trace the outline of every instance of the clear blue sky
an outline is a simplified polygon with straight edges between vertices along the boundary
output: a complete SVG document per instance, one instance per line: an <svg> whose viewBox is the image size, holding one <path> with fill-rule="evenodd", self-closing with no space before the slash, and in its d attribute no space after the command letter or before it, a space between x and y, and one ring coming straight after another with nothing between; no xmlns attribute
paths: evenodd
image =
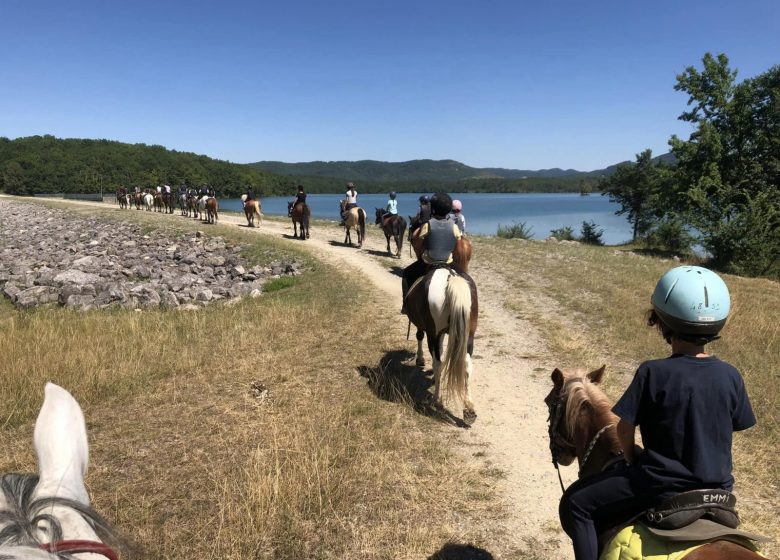
<svg viewBox="0 0 780 560"><path fill-rule="evenodd" d="M689 128L675 119L685 107L686 96L673 90L675 75L689 65L699 65L704 52L725 52L744 79L780 63L780 1L691 0L668 2L597 1L555 2L427 0L359 1L80 1L1 0L0 5L0 135L12 138L37 134L100 138L154 144L240 162L274 159L288 161L375 159L397 161L419 158L454 159L473 165L530 169L560 167L590 170L630 158L647 146L662 154L672 133L688 135Z"/></svg>

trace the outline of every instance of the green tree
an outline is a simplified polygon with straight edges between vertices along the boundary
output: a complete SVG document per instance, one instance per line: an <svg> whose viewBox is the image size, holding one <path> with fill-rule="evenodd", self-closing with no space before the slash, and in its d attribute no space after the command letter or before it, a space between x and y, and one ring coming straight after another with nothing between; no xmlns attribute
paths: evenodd
<svg viewBox="0 0 780 560"><path fill-rule="evenodd" d="M678 117L696 127L687 141L674 136L670 140L672 151L677 160L675 179L668 192L666 201L700 233L702 245L711 253L715 266L743 274L760 275L778 275L780 266L780 66L775 66L759 76L736 83L737 72L729 67L729 60L723 53L716 57L708 53L704 56L702 71L690 66L677 77L676 90L687 93L689 109Z"/></svg>
<svg viewBox="0 0 780 560"><path fill-rule="evenodd" d="M627 214L628 221L632 225L634 241L649 230L659 211L657 202L658 194L669 175L666 166L661 163L652 162L652 150L648 149L636 155L636 163L620 164L611 176L603 178L599 185L602 195L609 196L610 201L620 204L620 209L616 211L617 215Z"/></svg>

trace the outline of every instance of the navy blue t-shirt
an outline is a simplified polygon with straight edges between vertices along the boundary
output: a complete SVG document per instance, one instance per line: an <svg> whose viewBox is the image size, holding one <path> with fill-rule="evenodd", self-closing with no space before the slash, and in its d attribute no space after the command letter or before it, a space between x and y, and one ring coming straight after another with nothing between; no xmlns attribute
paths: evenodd
<svg viewBox="0 0 780 560"><path fill-rule="evenodd" d="M714 357L699 358L683 355L674 355L669 358L644 362L638 369L633 380L624 394L613 408L613 412L622 419L640 428L645 452L637 456L637 464L649 477L652 484L671 489L680 489L700 487L731 489L733 485L731 448L733 432L750 428L756 421L745 388L743 380L736 368Z"/></svg>

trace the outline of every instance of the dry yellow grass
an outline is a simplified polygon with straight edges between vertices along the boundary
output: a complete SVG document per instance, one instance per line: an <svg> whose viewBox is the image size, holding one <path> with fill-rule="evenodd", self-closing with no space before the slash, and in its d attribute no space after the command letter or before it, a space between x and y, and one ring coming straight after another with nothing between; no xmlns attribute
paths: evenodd
<svg viewBox="0 0 780 560"><path fill-rule="evenodd" d="M492 262L494 271L506 279L512 289L509 304L520 314L534 322L543 332L555 364L567 367L588 367L608 363L608 392L614 399L620 395L640 361L668 355L669 348L654 328L646 327L645 317L651 293L660 275L679 263L670 260L636 255L619 248L478 238L474 251L482 263ZM780 510L774 497L780 490L780 468L773 456L780 443L780 325L775 316L780 304L780 284L766 279L752 279L726 275L725 279L732 293L732 314L721 339L708 347L711 352L736 366L742 372L758 421L756 427L736 435L734 452L737 487L742 497L740 506L746 526L780 539ZM775 544L766 548L771 554L780 550Z"/></svg>
<svg viewBox="0 0 780 560"><path fill-rule="evenodd" d="M371 296L339 272L306 258L307 272L291 285L236 306L215 305L197 312L159 311L73 312L58 308L21 312L0 303L0 401L3 405L0 472L34 470L30 433L45 381L52 380L71 390L84 408L91 442L90 491L97 509L138 546L125 558L281 558L425 558L450 541L470 541L493 552L500 548L500 528L490 521L502 515L492 490L496 479L477 465L469 467L447 449L445 426L415 413L412 408L376 398L356 369L376 368L384 354L398 344L386 338L377 322L365 318ZM251 245L246 254L256 260L275 258L291 250L287 244L227 228L207 229ZM269 388L266 398L257 398L250 387L256 381ZM132 218L154 227L154 216Z"/></svg>

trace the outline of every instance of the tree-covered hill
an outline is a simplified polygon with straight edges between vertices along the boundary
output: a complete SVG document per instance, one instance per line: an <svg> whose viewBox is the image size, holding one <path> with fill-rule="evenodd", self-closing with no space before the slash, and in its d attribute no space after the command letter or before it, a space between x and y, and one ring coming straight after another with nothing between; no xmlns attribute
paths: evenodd
<svg viewBox="0 0 780 560"><path fill-rule="evenodd" d="M32 194L50 192L81 193L112 192L119 186L134 187L151 187L162 184L176 186L183 184L195 186L213 185L221 196L238 196L250 186L263 195L290 193L295 183L292 179L247 166L213 159L203 155L166 149L157 145L131 144L105 140L77 139L60 139L48 135L11 139L0 137L0 190L13 194Z"/></svg>

